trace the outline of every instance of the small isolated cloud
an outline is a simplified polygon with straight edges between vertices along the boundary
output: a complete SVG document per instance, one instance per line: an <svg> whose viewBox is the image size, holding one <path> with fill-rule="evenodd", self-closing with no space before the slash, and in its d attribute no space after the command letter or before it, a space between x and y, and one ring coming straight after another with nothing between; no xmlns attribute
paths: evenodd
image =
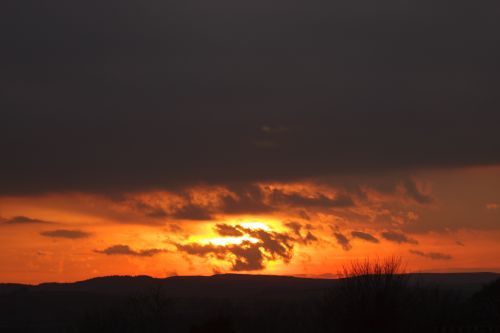
<svg viewBox="0 0 500 333"><path fill-rule="evenodd" d="M305 220L309 220L311 219L309 215L308 213L307 215L307 212L303 210L301 210L298 214L300 218L304 219Z"/></svg>
<svg viewBox="0 0 500 333"><path fill-rule="evenodd" d="M415 250L410 250L409 252L415 255L427 258L434 260L451 260L452 258L452 256L451 255L438 252L428 252L426 253L421 251Z"/></svg>
<svg viewBox="0 0 500 333"><path fill-rule="evenodd" d="M91 233L79 230L75 230L57 229L59 230L45 231L44 231L39 234L45 237L56 238L77 239L86 238L92 235L91 234Z"/></svg>
<svg viewBox="0 0 500 333"><path fill-rule="evenodd" d="M310 230L314 229L312 225L307 223L304 227L303 225L299 223L294 221L291 221L284 224L288 229L290 229L297 238L298 241L306 245L319 241L319 240ZM303 229L307 231L307 232L304 237L301 231Z"/></svg>
<svg viewBox="0 0 500 333"><path fill-rule="evenodd" d="M354 231L350 233L353 238L356 238L370 242L375 243L379 243L379 240L375 237L372 235L368 233L358 231Z"/></svg>
<svg viewBox="0 0 500 333"><path fill-rule="evenodd" d="M402 233L396 232L384 232L381 234L383 238L389 241L399 243L399 244L403 243L414 244L418 244L418 241L415 240L409 237Z"/></svg>
<svg viewBox="0 0 500 333"><path fill-rule="evenodd" d="M335 238L338 244L346 251L348 251L352 249L352 247L348 238L341 233L339 232L334 232L333 235Z"/></svg>
<svg viewBox="0 0 500 333"><path fill-rule="evenodd" d="M300 223L292 221L285 223L284 225L291 230L292 230L295 235L300 236L300 232L302 228L302 226Z"/></svg>
<svg viewBox="0 0 500 333"><path fill-rule="evenodd" d="M53 224L54 222L47 221L39 219L32 218L24 216L16 216L9 219L4 220L4 224L13 225L17 225L36 224Z"/></svg>
<svg viewBox="0 0 500 333"><path fill-rule="evenodd" d="M420 204L429 204L433 202L434 200L432 196L422 193L419 189L416 182L415 181L411 179L407 179L404 183L403 185L405 189L407 196L414 200L416 202Z"/></svg>
<svg viewBox="0 0 500 333"><path fill-rule="evenodd" d="M313 234L312 234L309 230L304 238L302 238L302 242L307 245L318 241L318 238Z"/></svg>
<svg viewBox="0 0 500 333"><path fill-rule="evenodd" d="M490 210L496 210L500 208L500 204L496 203L488 203L486 206L487 209Z"/></svg>
<svg viewBox="0 0 500 333"><path fill-rule="evenodd" d="M165 250L153 248L154 249L146 249L137 251L132 249L127 245L123 245L119 244L120 245L114 245L107 248L103 250L95 250L95 252L108 255L123 255L143 257L151 257L162 252L165 252Z"/></svg>

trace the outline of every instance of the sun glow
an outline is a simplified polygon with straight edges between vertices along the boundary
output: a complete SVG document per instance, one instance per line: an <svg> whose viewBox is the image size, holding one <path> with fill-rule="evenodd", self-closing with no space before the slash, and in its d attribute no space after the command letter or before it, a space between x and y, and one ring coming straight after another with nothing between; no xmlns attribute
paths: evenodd
<svg viewBox="0 0 500 333"><path fill-rule="evenodd" d="M271 231L271 228L266 224L262 222L243 222L238 224L240 225L240 226L247 229L256 230L260 230Z"/></svg>
<svg viewBox="0 0 500 333"><path fill-rule="evenodd" d="M240 245L241 244L245 241L247 241L254 244L258 242L259 240L255 238L251 237L244 235L246 236L236 237L220 237L203 239L201 242L203 244L210 244L218 246L236 245Z"/></svg>
<svg viewBox="0 0 500 333"><path fill-rule="evenodd" d="M232 227L239 228L239 231L243 234L232 236L222 236L215 232L213 226L215 225L211 223L209 227L209 231L204 235L200 234L199 236L192 237L191 240L199 243L205 245L225 246L232 245L240 245L245 242L248 242L254 244L258 243L259 239L251 236L244 231L246 230L250 232L251 231L261 230L269 232L273 230L267 223L254 221L244 221L246 222L237 221L239 222L227 223L227 225Z"/></svg>

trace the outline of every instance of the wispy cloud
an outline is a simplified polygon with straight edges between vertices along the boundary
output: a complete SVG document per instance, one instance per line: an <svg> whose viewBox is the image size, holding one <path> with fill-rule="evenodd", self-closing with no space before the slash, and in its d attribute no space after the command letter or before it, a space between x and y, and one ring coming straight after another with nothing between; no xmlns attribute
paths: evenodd
<svg viewBox="0 0 500 333"><path fill-rule="evenodd" d="M11 218L3 220L3 224L10 225L18 225L37 224L54 224L54 222L39 219L27 217L28 216L16 216Z"/></svg>
<svg viewBox="0 0 500 333"><path fill-rule="evenodd" d="M341 233L339 232L334 232L333 235L335 238L338 244L346 251L348 251L352 249L352 247L348 238Z"/></svg>
<svg viewBox="0 0 500 333"><path fill-rule="evenodd" d="M153 248L151 249L135 250L131 249L128 245L124 245L118 244L119 245L114 245L107 248L103 250L95 250L95 252L104 254L109 255L125 255L130 256L147 257L151 257L155 255L166 251L167 250Z"/></svg>
<svg viewBox="0 0 500 333"><path fill-rule="evenodd" d="M79 230L78 230L57 229L59 230L44 231L39 234L45 237L56 238L78 239L91 237L89 236L93 235L91 233Z"/></svg>
<svg viewBox="0 0 500 333"><path fill-rule="evenodd" d="M352 231L351 234L352 237L355 238L361 239L370 242L375 243L379 243L379 240L375 237L372 235L368 233L357 231Z"/></svg>
<svg viewBox="0 0 500 333"><path fill-rule="evenodd" d="M451 260L452 258L452 256L451 255L438 252L424 252L416 250L409 250L409 252L415 255L428 258L434 260Z"/></svg>
<svg viewBox="0 0 500 333"><path fill-rule="evenodd" d="M400 243L418 244L418 241L409 237L402 233L396 232L384 232L381 234L383 238L389 241Z"/></svg>

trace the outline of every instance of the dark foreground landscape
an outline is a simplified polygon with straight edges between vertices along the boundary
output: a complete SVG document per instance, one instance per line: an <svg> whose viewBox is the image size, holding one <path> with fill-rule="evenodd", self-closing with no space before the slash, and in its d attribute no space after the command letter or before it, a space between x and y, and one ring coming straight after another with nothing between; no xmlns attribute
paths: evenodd
<svg viewBox="0 0 500 333"><path fill-rule="evenodd" d="M36 285L0 284L0 332L216 332L220 333L233 332L500 332L500 275L492 273L456 273L452 274L375 274L335 280L255 275L215 275L210 277L192 276L157 279L145 276L129 277L119 276L98 278L69 284L51 283Z"/></svg>

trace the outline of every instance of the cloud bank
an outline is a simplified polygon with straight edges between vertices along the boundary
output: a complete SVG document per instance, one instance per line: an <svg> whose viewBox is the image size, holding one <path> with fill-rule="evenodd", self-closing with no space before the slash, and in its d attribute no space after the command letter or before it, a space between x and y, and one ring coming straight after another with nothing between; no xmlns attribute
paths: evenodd
<svg viewBox="0 0 500 333"><path fill-rule="evenodd" d="M240 182L289 181L322 176L494 164L500 163L498 130L500 99L496 88L500 84L497 63L500 56L498 6L494 1L481 2L436 0L383 1L337 1L255 0L244 4L226 0L214 0L209 6L197 0L186 0L182 2L111 0L105 2L49 0L10 1L1 13L4 68L0 80L0 152L0 195L73 191L108 193L184 187L200 183L229 185ZM349 200L318 198L311 200L278 194L276 199L308 205L350 205ZM408 182L405 189L417 202L426 203L431 200ZM177 217L207 218L195 210L179 211Z"/></svg>

